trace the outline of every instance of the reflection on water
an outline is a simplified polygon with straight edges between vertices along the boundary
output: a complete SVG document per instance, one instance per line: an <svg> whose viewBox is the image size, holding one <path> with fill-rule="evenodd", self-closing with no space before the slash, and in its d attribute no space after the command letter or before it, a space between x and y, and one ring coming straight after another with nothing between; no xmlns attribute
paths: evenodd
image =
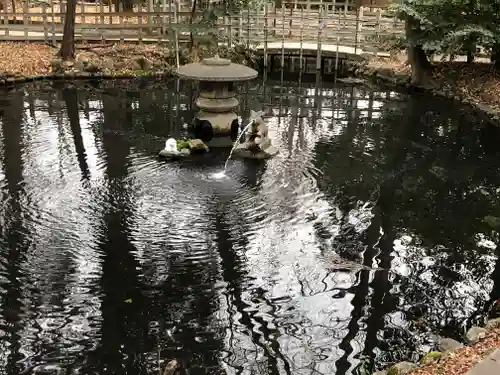
<svg viewBox="0 0 500 375"><path fill-rule="evenodd" d="M163 362L174 358L191 374L356 374L402 359L415 358L432 345L431 332L456 336L482 316L500 294L498 235L482 218L500 215L497 138L499 132L444 101L361 88L255 82L242 88L241 113L265 107L269 115L270 136L281 153L265 163L232 161L225 176L220 175L229 150L213 150L210 155L177 163L158 162L156 155L167 137L183 135L183 123L191 117L193 94L186 88L175 95L175 84L125 89L118 84L103 88L84 87L63 89L29 86L3 93L0 102L0 178L2 195L0 226L0 366L9 375L63 370L65 374L153 374Z"/></svg>

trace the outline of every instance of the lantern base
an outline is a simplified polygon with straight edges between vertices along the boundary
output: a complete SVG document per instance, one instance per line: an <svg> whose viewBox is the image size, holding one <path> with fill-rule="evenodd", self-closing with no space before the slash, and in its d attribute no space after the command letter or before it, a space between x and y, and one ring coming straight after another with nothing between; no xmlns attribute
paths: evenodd
<svg viewBox="0 0 500 375"><path fill-rule="evenodd" d="M194 132L196 136L204 141L210 141L213 136L228 135L232 138L236 138L239 128L238 116L233 112L219 113L202 111L197 112L194 121Z"/></svg>

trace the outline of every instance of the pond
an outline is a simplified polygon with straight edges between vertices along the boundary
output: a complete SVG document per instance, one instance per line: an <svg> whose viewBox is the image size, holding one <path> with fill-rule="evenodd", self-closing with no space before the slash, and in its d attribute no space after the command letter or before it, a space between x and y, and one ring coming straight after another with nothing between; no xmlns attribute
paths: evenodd
<svg viewBox="0 0 500 375"><path fill-rule="evenodd" d="M0 367L8 374L158 374L158 367L175 358L189 374L365 374L399 360L416 359L433 345L436 334L459 338L467 327L483 319L500 294L500 268L496 217L500 215L499 130L452 103L424 95L410 96L380 88L298 82L264 82L260 79L240 87L243 118L252 110L267 109L271 137L281 154L265 163L230 161L226 179L211 178L222 169L229 149L214 149L206 156L180 162L162 162L155 157L167 137L184 135L184 124L192 116L194 94L191 85L174 82L108 82L61 87L52 84L30 85L2 92L0 99L0 182L2 197L0 220Z"/></svg>

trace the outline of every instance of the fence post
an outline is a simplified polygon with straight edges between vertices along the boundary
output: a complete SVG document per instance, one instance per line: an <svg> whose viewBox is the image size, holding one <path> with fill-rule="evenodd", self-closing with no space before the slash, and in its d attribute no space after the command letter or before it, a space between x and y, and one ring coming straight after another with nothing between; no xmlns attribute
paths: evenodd
<svg viewBox="0 0 500 375"><path fill-rule="evenodd" d="M61 22L61 23L63 26L65 22L66 6L67 4L64 2L60 0L59 1L59 10Z"/></svg>
<svg viewBox="0 0 500 375"><path fill-rule="evenodd" d="M339 59L339 55L340 35L340 31L341 15L341 11L339 8L338 13L337 32L337 44L336 49L335 68L334 66L335 74L335 79L337 76Z"/></svg>
<svg viewBox="0 0 500 375"><path fill-rule="evenodd" d="M284 4L282 4L282 42L281 61L281 71L283 75L284 65L285 45L285 13L286 9Z"/></svg>
<svg viewBox="0 0 500 375"><path fill-rule="evenodd" d="M250 48L250 42L251 30L252 30L251 26L250 9L249 7L247 10L247 41L246 46L247 44L247 50L251 49Z"/></svg>
<svg viewBox="0 0 500 375"><path fill-rule="evenodd" d="M85 23L85 3L86 2L82 1L80 11L81 9L81 14L80 16L81 22L84 27ZM82 38L82 42L85 43L85 33L86 29L83 27L81 30Z"/></svg>
<svg viewBox="0 0 500 375"><path fill-rule="evenodd" d="M324 22L324 6L319 9L318 31L317 38L317 47L316 66L316 70L321 70L322 64L321 50Z"/></svg>
<svg viewBox="0 0 500 375"><path fill-rule="evenodd" d="M379 49L380 28L381 26L380 21L381 23L381 17L382 13L380 7L378 10L377 8L376 20L375 39L375 49L376 47L375 53L375 57L379 56L378 55Z"/></svg>
<svg viewBox="0 0 500 375"><path fill-rule="evenodd" d="M360 6L357 11L356 19L356 23L355 48L355 53L357 56L358 52L358 49L361 49L361 35L360 35L362 28L363 8L364 7Z"/></svg>
<svg viewBox="0 0 500 375"><path fill-rule="evenodd" d="M41 5L42 13L43 25L44 33L44 37L45 41L48 41L48 27L47 14L46 3L44 2L43 1Z"/></svg>
<svg viewBox="0 0 500 375"><path fill-rule="evenodd" d="M244 43L243 34L243 12L244 11L240 10L239 19L238 36L238 44L242 44Z"/></svg>
<svg viewBox="0 0 500 375"><path fill-rule="evenodd" d="M268 4L269 3L265 2L264 7L264 58L263 62L264 70L267 70L268 62L268 56L267 52L268 44Z"/></svg>
<svg viewBox="0 0 500 375"><path fill-rule="evenodd" d="M304 67L303 60L303 41L304 21L304 9L302 6L300 10L301 14L301 18L300 16L301 21L300 32L300 42L299 61L299 65L300 73L302 73Z"/></svg>
<svg viewBox="0 0 500 375"><path fill-rule="evenodd" d="M142 29L143 24L142 7L142 3L138 3L138 27L139 25L138 32L138 40L139 44L141 44L143 39L143 27Z"/></svg>
<svg viewBox="0 0 500 375"><path fill-rule="evenodd" d="M153 30L154 24L154 17L152 13L154 8L153 0L148 0L147 3L147 13L148 11L147 20L147 34L151 34Z"/></svg>
<svg viewBox="0 0 500 375"><path fill-rule="evenodd" d="M169 21L168 28L168 44L170 52L175 49L174 44L173 35L172 20L173 14L172 5L172 1L174 0L169 0L169 12L168 23Z"/></svg>
<svg viewBox="0 0 500 375"><path fill-rule="evenodd" d="M29 10L28 4L29 3L25 2L23 4L23 17L24 33L25 39L28 40L28 36Z"/></svg>
<svg viewBox="0 0 500 375"><path fill-rule="evenodd" d="M52 40L52 44L54 45L56 44L56 40L55 23L56 25L55 16L54 5L53 0L50 0L51 12L51 22Z"/></svg>
<svg viewBox="0 0 500 375"><path fill-rule="evenodd" d="M99 30L100 30L101 43L102 41L103 43L105 39L104 32L105 19L104 12L104 7L103 0L100 0L99 3L100 24Z"/></svg>
<svg viewBox="0 0 500 375"><path fill-rule="evenodd" d="M162 8L161 25L160 31L163 41L163 37L164 39L166 33L165 32L166 18L165 14L167 11L167 6L166 1L168 0L162 0L162 5L161 10Z"/></svg>
<svg viewBox="0 0 500 375"><path fill-rule="evenodd" d="M121 26L120 29L120 43L124 43L124 26L123 28L124 23L123 8L123 4L121 1L119 4L119 10L120 14L119 18L119 22Z"/></svg>
<svg viewBox="0 0 500 375"><path fill-rule="evenodd" d="M3 21L5 36L9 36L9 27L8 20L9 22L9 17L8 15L4 15L3 17ZM3 0L4 12L4 13L8 13L9 11L9 9L8 0Z"/></svg>
<svg viewBox="0 0 500 375"><path fill-rule="evenodd" d="M176 2L174 4L174 10L175 30L174 35L175 47L176 63L176 67L179 68L180 62L179 50L178 29L179 22L178 21L178 15L180 7L180 3Z"/></svg>

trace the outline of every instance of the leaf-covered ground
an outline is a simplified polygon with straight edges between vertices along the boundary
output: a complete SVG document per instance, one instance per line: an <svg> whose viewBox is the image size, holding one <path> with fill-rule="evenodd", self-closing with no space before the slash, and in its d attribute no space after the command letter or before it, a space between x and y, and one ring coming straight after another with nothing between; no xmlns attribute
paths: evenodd
<svg viewBox="0 0 500 375"><path fill-rule="evenodd" d="M423 366L411 372L411 375L465 375L471 368L495 349L500 347L500 329L497 328L488 332L487 336L485 338L474 345L461 348L443 358L438 362Z"/></svg>
<svg viewBox="0 0 500 375"><path fill-rule="evenodd" d="M58 49L42 43L12 42L0 42L0 78L35 76L40 75L48 75L52 73L71 72L75 73L81 71L95 73L99 72L107 75L118 76L140 76L146 73L167 72L176 64L176 54L171 51L168 44L164 43L139 44L135 43L119 43L84 45L76 45L76 54L74 62L64 63L56 57ZM213 56L217 51L221 57L226 57L236 62L252 66L256 65L256 57L251 51L247 51L244 46L236 46L230 49L220 46L216 52L215 47L202 46L194 52L183 46L179 52L179 62L182 64L208 56Z"/></svg>
<svg viewBox="0 0 500 375"><path fill-rule="evenodd" d="M85 61L85 66L93 66L94 70L118 75L125 74L140 70L165 70L170 53L164 45L152 44L115 44L111 45L77 45L75 61ZM17 42L0 42L0 77L17 77L43 75L54 73L54 67L56 66L58 49L45 44Z"/></svg>
<svg viewBox="0 0 500 375"><path fill-rule="evenodd" d="M47 45L39 44L2 42L0 45L0 76L27 76L48 74L51 70L51 61L54 56L55 50Z"/></svg>

